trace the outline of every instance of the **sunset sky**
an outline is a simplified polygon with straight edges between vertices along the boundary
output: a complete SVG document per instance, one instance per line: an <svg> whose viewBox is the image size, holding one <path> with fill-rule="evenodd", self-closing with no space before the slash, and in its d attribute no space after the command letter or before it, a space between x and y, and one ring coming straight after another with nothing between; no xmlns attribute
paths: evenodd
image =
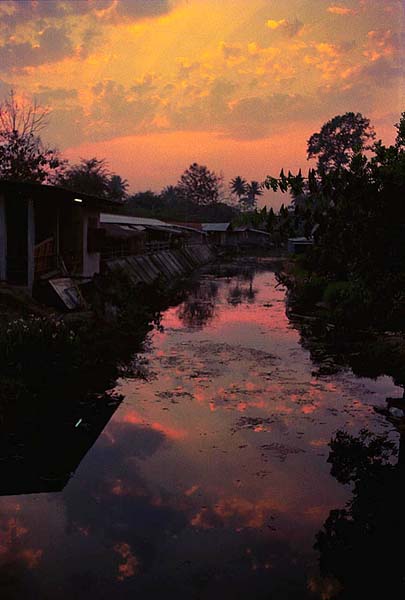
<svg viewBox="0 0 405 600"><path fill-rule="evenodd" d="M358 111L370 118L383 142L391 143L401 110L405 110L403 69L405 44L405 11L402 0L175 0L20 0L0 1L0 98L4 98L11 88L52 108L52 119L43 137L74 162L80 157L106 157L112 170L129 180L131 192L151 189L158 191L165 185L175 184L183 170L194 160L224 174L226 181L237 175L261 181L267 174L277 174L282 165L285 169L306 168L306 141L329 117L349 111Z"/></svg>

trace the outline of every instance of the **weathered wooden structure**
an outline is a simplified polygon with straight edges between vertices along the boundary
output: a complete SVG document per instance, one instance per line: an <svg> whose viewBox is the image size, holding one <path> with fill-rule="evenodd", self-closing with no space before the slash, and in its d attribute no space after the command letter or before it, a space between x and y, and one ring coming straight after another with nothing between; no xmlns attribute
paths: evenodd
<svg viewBox="0 0 405 600"><path fill-rule="evenodd" d="M270 247L272 242L270 234L263 230L252 227L248 225L244 225L233 229L230 236L230 243L236 246L245 247Z"/></svg>
<svg viewBox="0 0 405 600"><path fill-rule="evenodd" d="M208 238L211 243L218 246L227 246L230 239L230 233L232 230L232 226L230 222L222 223L218 223L215 222L211 223L202 223L202 230L208 234Z"/></svg>
<svg viewBox="0 0 405 600"><path fill-rule="evenodd" d="M27 288L31 291L35 280L62 273L79 277L91 277L100 270L100 254L97 249L97 232L100 212L105 205L104 200L58 187L25 182L0 181L0 280Z"/></svg>

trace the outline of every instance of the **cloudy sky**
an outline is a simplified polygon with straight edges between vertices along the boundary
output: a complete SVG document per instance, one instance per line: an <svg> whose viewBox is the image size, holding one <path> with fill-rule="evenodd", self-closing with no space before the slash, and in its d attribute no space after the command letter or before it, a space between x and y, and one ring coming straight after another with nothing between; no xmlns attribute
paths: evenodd
<svg viewBox="0 0 405 600"><path fill-rule="evenodd" d="M0 5L0 97L4 97L12 86L19 94L37 98L41 104L52 108L52 118L44 137L71 159L94 156L107 158L111 168L129 180L132 191L160 188L175 183L184 169L194 160L230 178L239 175L260 180L285 168L307 167L305 152L307 138L332 116L358 110L371 119L379 136L388 144L394 137L393 125L405 109L404 90L405 11L402 0L199 0L1 0Z"/></svg>

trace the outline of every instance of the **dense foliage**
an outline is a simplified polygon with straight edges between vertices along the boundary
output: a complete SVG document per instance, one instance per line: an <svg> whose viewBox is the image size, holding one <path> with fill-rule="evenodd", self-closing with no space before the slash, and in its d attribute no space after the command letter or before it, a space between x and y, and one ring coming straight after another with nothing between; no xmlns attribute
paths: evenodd
<svg viewBox="0 0 405 600"><path fill-rule="evenodd" d="M366 154L368 135L364 137L360 148L358 135L352 146L345 149L346 158L342 160L342 149L331 141L331 147L325 150L329 167L325 170L323 162L304 179L301 173L295 176L281 172L279 179L269 177L266 182L267 187L284 191L291 190L295 215L307 233L314 231L315 244L312 251L301 259L300 267L304 276L300 292L306 293L316 280L316 292L312 296L312 301L323 300L334 310L337 321L351 325L377 324L385 327L402 328L405 324L405 246L403 242L405 230L405 148L402 133L405 119L404 113L397 127L397 137L394 145L387 147L380 141L374 143L370 152ZM362 118L361 122L367 130L369 121ZM307 154L312 155L310 146Z"/></svg>
<svg viewBox="0 0 405 600"><path fill-rule="evenodd" d="M196 163L192 163L189 168L184 171L177 185L177 193L183 198L192 202L197 205L202 205L215 204L221 200L222 190L222 177L211 171L205 166Z"/></svg>
<svg viewBox="0 0 405 600"><path fill-rule="evenodd" d="M128 182L119 176L109 171L105 160L94 158L88 159L81 159L80 164L68 166L58 178L58 184L62 186L76 191L119 202L123 202L127 195Z"/></svg>

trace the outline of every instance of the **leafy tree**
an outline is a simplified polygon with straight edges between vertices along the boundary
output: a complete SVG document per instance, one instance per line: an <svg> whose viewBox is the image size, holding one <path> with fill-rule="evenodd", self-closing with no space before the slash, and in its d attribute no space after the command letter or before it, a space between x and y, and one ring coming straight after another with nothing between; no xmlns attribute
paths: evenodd
<svg viewBox="0 0 405 600"><path fill-rule="evenodd" d="M110 173L105 159L98 159L94 157L90 159L82 159L78 165L72 165L59 177L58 182L61 185L77 192L81 192L99 197L122 202L126 198L128 183L119 176L115 174Z"/></svg>
<svg viewBox="0 0 405 600"><path fill-rule="evenodd" d="M179 191L177 187L172 185L169 185L162 189L160 196L163 199L169 203L174 204L179 197Z"/></svg>
<svg viewBox="0 0 405 600"><path fill-rule="evenodd" d="M375 134L373 129L370 125L370 121L360 113L349 112L342 115L336 116L322 126L320 132L312 135L307 143L307 147L308 159L317 158L317 171L322 174L330 172L332 170L338 170L342 168L348 168L354 156L366 150L371 148L370 142L375 139Z"/></svg>
<svg viewBox="0 0 405 600"><path fill-rule="evenodd" d="M247 181L240 176L238 176L231 180L230 185L230 189L231 193L237 196L239 203L243 202L242 201L245 197L247 193Z"/></svg>
<svg viewBox="0 0 405 600"><path fill-rule="evenodd" d="M397 139L395 145L385 147L380 140L372 146L373 155L368 157L360 151L353 152L346 166L336 162L334 168L309 173L308 179L303 182L297 176L280 174L280 179L267 178L265 186L290 192L293 185L301 185L300 202L295 204L294 219L294 229L299 225L307 236L317 224L316 243L305 259L305 267L309 284L313 276L327 282L340 284L333 292L337 300L335 307L330 305L330 315L340 327L366 327L371 326L396 329L402 329L405 321L405 248L403 242L405 219L404 191L405 187L405 147L402 143L401 132L405 130L405 115L397 126ZM327 287L323 292L326 299Z"/></svg>
<svg viewBox="0 0 405 600"><path fill-rule="evenodd" d="M120 202L124 202L127 197L128 182L120 176L115 174L111 174L110 180L108 184L109 192L109 196L113 199Z"/></svg>
<svg viewBox="0 0 405 600"><path fill-rule="evenodd" d="M257 202L256 197L263 195L262 187L260 183L256 181L251 181L247 186L246 193L246 197L245 201L247 208L251 209L255 208Z"/></svg>
<svg viewBox="0 0 405 600"><path fill-rule="evenodd" d="M266 222L266 230L271 233L272 232L276 222L276 216L272 207L270 207L270 208L267 215Z"/></svg>
<svg viewBox="0 0 405 600"><path fill-rule="evenodd" d="M396 138L395 143L396 148L400 148L404 149L405 147L405 112L402 112L401 115L400 121L395 126L397 130L397 134Z"/></svg>
<svg viewBox="0 0 405 600"><path fill-rule="evenodd" d="M49 111L39 106L36 102L29 104L17 100L14 91L11 91L7 99L0 103L0 179L5 179L36 182L52 182L57 175L64 163L61 159L57 150L44 145L39 135L48 122Z"/></svg>
<svg viewBox="0 0 405 600"><path fill-rule="evenodd" d="M190 200L193 204L200 205L206 205L215 204L220 201L222 193L222 178L205 166L194 163L184 171L177 185L178 193L185 199Z"/></svg>

